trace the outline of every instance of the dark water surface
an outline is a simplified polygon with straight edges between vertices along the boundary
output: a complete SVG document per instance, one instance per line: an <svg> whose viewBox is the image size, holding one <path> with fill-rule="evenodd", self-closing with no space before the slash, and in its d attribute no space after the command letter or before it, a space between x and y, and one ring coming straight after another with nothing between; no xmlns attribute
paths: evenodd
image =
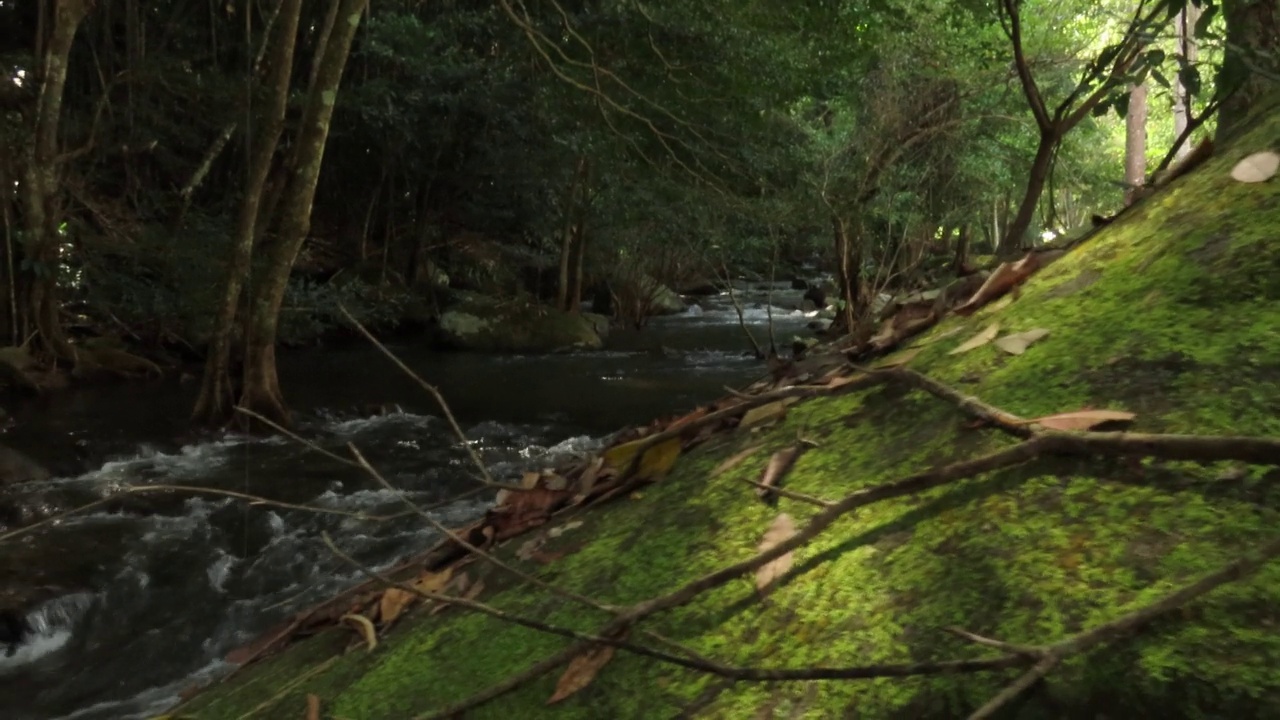
<svg viewBox="0 0 1280 720"><path fill-rule="evenodd" d="M375 524L337 515L248 506L230 498L176 494L130 496L96 511L77 515L0 546L0 591L6 584L54 581L65 589L27 617L39 635L9 658L0 653L0 716L9 720L141 718L159 714L186 686L231 670L221 657L291 613L361 579L326 550L319 535L327 531L343 549L373 567L384 567L435 542L435 533L413 518ZM408 340L391 346L405 362L442 390L474 446L499 478L594 450L611 432L721 396L725 385L740 386L764 374L724 296L702 300L703 311L662 319L640 334L615 332L606 351L567 356L483 356L434 353ZM29 518L47 516L139 485L171 484L219 488L314 506L384 515L404 509L398 494L379 487L357 472L286 440L189 436L185 424L196 390L193 383L170 382L84 388L13 410L18 423L2 440L46 463L60 477L15 489ZM472 486L468 456L452 439L432 400L371 347L357 346L281 355L282 388L299 420L298 433L337 453L353 442L405 496L423 505L449 498ZM483 513L492 497L487 493L434 511L440 521L458 525ZM774 324L780 346L802 332L808 318L777 307ZM766 312L759 306L747 310L749 327L765 342ZM396 403L404 412L372 417L362 406ZM799 293L780 292L773 304L795 308Z"/></svg>

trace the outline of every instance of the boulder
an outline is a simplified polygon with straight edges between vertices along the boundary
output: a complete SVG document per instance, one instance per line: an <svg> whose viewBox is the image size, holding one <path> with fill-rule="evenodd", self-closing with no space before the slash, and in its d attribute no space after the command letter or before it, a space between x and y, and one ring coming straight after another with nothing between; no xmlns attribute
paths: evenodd
<svg viewBox="0 0 1280 720"><path fill-rule="evenodd" d="M489 352L542 353L601 349L604 339L599 331L603 317L587 313L571 313L521 300L500 303L484 296L470 296L441 314L438 327L440 341L449 348L467 351Z"/></svg>
<svg viewBox="0 0 1280 720"><path fill-rule="evenodd" d="M651 290L651 311L653 315L671 315L684 313L688 307L679 294L667 286L651 281L655 284Z"/></svg>
<svg viewBox="0 0 1280 720"><path fill-rule="evenodd" d="M37 462L18 451L0 444L0 487L8 486L26 482L46 480L51 477L50 472Z"/></svg>

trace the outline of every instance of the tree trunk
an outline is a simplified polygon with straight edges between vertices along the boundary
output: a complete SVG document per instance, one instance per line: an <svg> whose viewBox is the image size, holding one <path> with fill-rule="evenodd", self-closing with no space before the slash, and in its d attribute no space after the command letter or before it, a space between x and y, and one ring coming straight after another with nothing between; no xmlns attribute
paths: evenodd
<svg viewBox="0 0 1280 720"><path fill-rule="evenodd" d="M960 276L969 273L968 262L968 258L972 234L970 224L967 223L960 227L956 246L951 268L953 274Z"/></svg>
<svg viewBox="0 0 1280 720"><path fill-rule="evenodd" d="M219 425L232 418L235 397L230 375L230 352L243 285L249 274L253 246L258 233L258 219L264 189L283 129L292 72L294 52L302 0L282 0L283 19L277 29L272 46L268 84L268 105L260 115L259 133L252 139L251 164L241 203L234 242L228 263L224 289L207 355L201 389L193 411L193 422L208 425Z"/></svg>
<svg viewBox="0 0 1280 720"><path fill-rule="evenodd" d="M40 89L31 133L32 141L24 148L19 196L24 224L25 256L34 276L30 283L29 307L42 349L56 359L75 359L75 350L68 341L61 326L57 283L60 239L59 230L62 220L59 145L61 112L67 76L68 59L79 27L90 10L89 0L57 0L53 14L53 26L41 58Z"/></svg>
<svg viewBox="0 0 1280 720"><path fill-rule="evenodd" d="M1275 0L1223 0L1222 9L1226 25L1226 49L1218 81L1219 87L1236 88L1234 93L1223 102L1218 114L1217 145L1222 145L1265 92L1269 82L1265 75L1280 72L1280 8Z"/></svg>
<svg viewBox="0 0 1280 720"><path fill-rule="evenodd" d="M588 158L584 155L579 157L563 202L563 224L556 303L557 309L569 311L572 300L570 294L570 281L571 267L574 256L574 242L577 229L580 186L584 184Z"/></svg>
<svg viewBox="0 0 1280 720"><path fill-rule="evenodd" d="M1188 3L1175 19L1175 25L1177 40L1177 52L1187 65L1192 65L1198 60L1198 48L1194 34L1194 28L1200 16L1200 9ZM1174 138L1181 137L1189 124L1192 113L1192 96L1179 75L1174 84L1173 91L1173 100ZM1186 142L1181 145L1176 152L1175 159L1179 160L1185 157L1191 150L1193 144Z"/></svg>
<svg viewBox="0 0 1280 720"><path fill-rule="evenodd" d="M847 223L842 217L832 215L832 219L839 291L844 305L841 315L847 332L851 334L856 330L855 307L858 290L860 276L853 266L854 253L848 236Z"/></svg>
<svg viewBox="0 0 1280 720"><path fill-rule="evenodd" d="M1029 228L1047 180L1055 149L1061 137L1055 130L1043 131L1042 129L1037 149L1029 174L1024 196L1013 220L1007 224L1004 238L1001 243L1000 254L1013 254L1022 248L1024 237Z"/></svg>
<svg viewBox="0 0 1280 720"><path fill-rule="evenodd" d="M1138 194L1139 189L1144 185L1146 169L1146 126L1148 113L1147 100L1147 85L1145 82L1131 87L1130 98L1126 114L1125 177L1126 186L1124 200L1126 205L1132 204Z"/></svg>
<svg viewBox="0 0 1280 720"><path fill-rule="evenodd" d="M369 0L331 0L340 4L332 31L323 46L323 54L315 60L314 80L306 96L299 132L295 142L297 154L282 202L278 233L267 254L267 263L253 294L247 333L241 405L284 427L290 423L290 415L279 388L275 359L275 347L280 309L294 261L309 231L311 210L337 94L356 31Z"/></svg>

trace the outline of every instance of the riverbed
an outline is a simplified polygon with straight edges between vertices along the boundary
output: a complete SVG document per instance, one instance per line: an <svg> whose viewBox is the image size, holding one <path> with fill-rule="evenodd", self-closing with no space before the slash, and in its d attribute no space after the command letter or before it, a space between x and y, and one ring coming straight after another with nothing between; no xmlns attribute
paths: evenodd
<svg viewBox="0 0 1280 720"><path fill-rule="evenodd" d="M369 346L355 346L282 354L279 361L283 391L296 415L298 434L324 448L341 454L353 442L397 489L390 492L354 470L287 439L192 435L185 426L197 389L190 379L82 388L12 409L16 425L2 440L51 467L57 478L15 488L28 519L47 517L105 497L120 499L0 546L0 584L56 582L49 600L28 614L36 636L7 658L0 651L0 708L9 720L123 720L155 716L176 702L180 691L231 671L222 657L287 616L362 579L329 552L319 538L327 531L344 550L375 569L433 545L438 535L412 516L375 523L346 515L248 505L232 498L181 492L125 497L121 490L151 484L214 488L324 509L382 516L402 511L404 498L424 506L447 500L475 486L469 456L454 440L431 398ZM617 429L693 408L764 375L726 295L704 298L687 314L655 319L643 332L614 332L601 352L548 356L486 356L434 353L421 343L401 339L390 348L444 393L471 443L499 480L594 451ZM766 348L770 312L779 346L806 331L810 318L798 312L799 293L775 285L769 310L762 287L745 292L746 325ZM447 525L459 525L482 515L493 497L487 492L437 508L432 514Z"/></svg>

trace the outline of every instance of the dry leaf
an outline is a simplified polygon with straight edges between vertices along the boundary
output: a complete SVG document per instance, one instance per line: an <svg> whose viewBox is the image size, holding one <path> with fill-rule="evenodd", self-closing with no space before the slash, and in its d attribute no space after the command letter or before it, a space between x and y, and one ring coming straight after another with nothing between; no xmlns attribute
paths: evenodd
<svg viewBox="0 0 1280 720"><path fill-rule="evenodd" d="M1028 346L1048 335L1050 331L1042 328L1039 328L1013 334L995 340L995 345L1005 352L1015 355L1020 355L1024 353Z"/></svg>
<svg viewBox="0 0 1280 720"><path fill-rule="evenodd" d="M549 564L567 555L567 551L547 551L537 550L532 554L531 559L540 564Z"/></svg>
<svg viewBox="0 0 1280 720"><path fill-rule="evenodd" d="M762 566L757 570L756 579L757 590L763 594L767 593L775 581L791 569L793 562L793 553L787 552ZM764 552L778 545L795 535L796 531L794 522L788 514L782 513L777 516L765 534L758 548L758 552Z"/></svg>
<svg viewBox="0 0 1280 720"><path fill-rule="evenodd" d="M922 352L923 347L919 347L910 349L898 354L893 358L885 360L874 366L874 369L882 370L895 368L903 366L907 364Z"/></svg>
<svg viewBox="0 0 1280 720"><path fill-rule="evenodd" d="M738 428L745 428L783 417L786 412L786 404L781 401L775 401L762 406L756 407L746 411L739 423Z"/></svg>
<svg viewBox="0 0 1280 720"><path fill-rule="evenodd" d="M524 542L516 552L516 556L522 560L528 560L532 558L535 552L540 548L544 541L543 537L535 537Z"/></svg>
<svg viewBox="0 0 1280 720"><path fill-rule="evenodd" d="M554 694L547 700L547 705L555 704L569 697L590 685L598 673L612 658L616 649L613 645L597 645L587 649L571 661L558 681Z"/></svg>
<svg viewBox="0 0 1280 720"><path fill-rule="evenodd" d="M532 489L536 487L541 476L541 473L532 471L527 471L522 474L521 487L525 489Z"/></svg>
<svg viewBox="0 0 1280 720"><path fill-rule="evenodd" d="M985 329L964 343L952 350L949 354L954 355L964 353L985 345L995 339L999 332L999 323L993 323Z"/></svg>
<svg viewBox="0 0 1280 720"><path fill-rule="evenodd" d="M778 451L773 454L762 473L758 482L765 487L756 487L756 494L767 503L776 498L776 494L767 488L777 487L794 465L805 447L802 443Z"/></svg>
<svg viewBox="0 0 1280 720"><path fill-rule="evenodd" d="M543 486L550 490L565 490L568 486L568 481L563 477L553 472L548 472L542 476L542 480Z"/></svg>
<svg viewBox="0 0 1280 720"><path fill-rule="evenodd" d="M592 458L580 475L578 479L577 492L573 500L575 504L580 504L588 497L596 482L604 465L604 457L597 456Z"/></svg>
<svg viewBox="0 0 1280 720"><path fill-rule="evenodd" d="M1068 431L1078 431L1089 430L1099 425L1109 422L1130 421L1136 418L1136 414L1124 411L1102 410L1086 410L1037 418L1029 421L1050 429Z"/></svg>
<svg viewBox="0 0 1280 720"><path fill-rule="evenodd" d="M365 616L358 614L344 614L340 620L349 624L359 633L366 644L368 650L371 651L375 649L378 643L376 630L372 622Z"/></svg>
<svg viewBox="0 0 1280 720"><path fill-rule="evenodd" d="M647 449L636 467L635 478L655 480L673 467L681 452L683 444L679 437L673 437ZM642 439L615 446L602 453L606 463L611 467L624 471L629 467L640 447L646 440Z"/></svg>
<svg viewBox="0 0 1280 720"><path fill-rule="evenodd" d="M317 695L309 693L306 698L307 707L306 720L320 720L320 716L321 706L320 699Z"/></svg>
<svg viewBox="0 0 1280 720"><path fill-rule="evenodd" d="M827 388L836 389L865 379L866 375L862 373L856 373L852 374L833 378L827 383Z"/></svg>
<svg viewBox="0 0 1280 720"><path fill-rule="evenodd" d="M1274 176L1280 168L1280 154L1270 151L1262 151L1248 156L1237 163L1231 171L1231 177L1238 182L1247 183L1254 183L1263 182Z"/></svg>
<svg viewBox="0 0 1280 720"><path fill-rule="evenodd" d="M749 457L757 452L761 449L762 445L755 445L738 452L723 461L709 473L711 478L715 478L740 464Z"/></svg>
<svg viewBox="0 0 1280 720"><path fill-rule="evenodd" d="M566 532L573 530L583 525L583 521L577 520L568 522L558 527L548 530L547 533L548 537L553 538L557 538Z"/></svg>
<svg viewBox="0 0 1280 720"><path fill-rule="evenodd" d="M389 588L382 595L379 602L379 611L378 616L384 627L392 623L405 609L411 603L417 598L416 594L397 588Z"/></svg>
<svg viewBox="0 0 1280 720"><path fill-rule="evenodd" d="M412 582L411 586L420 592L427 593L439 593L447 586L453 576L454 568L451 566L437 573L425 572Z"/></svg>
<svg viewBox="0 0 1280 720"><path fill-rule="evenodd" d="M1020 260L1014 263L1003 262L987 279L974 295L964 303L953 310L956 315L968 316L984 305L1001 296L1022 283L1039 269L1040 261L1036 253L1029 253Z"/></svg>

